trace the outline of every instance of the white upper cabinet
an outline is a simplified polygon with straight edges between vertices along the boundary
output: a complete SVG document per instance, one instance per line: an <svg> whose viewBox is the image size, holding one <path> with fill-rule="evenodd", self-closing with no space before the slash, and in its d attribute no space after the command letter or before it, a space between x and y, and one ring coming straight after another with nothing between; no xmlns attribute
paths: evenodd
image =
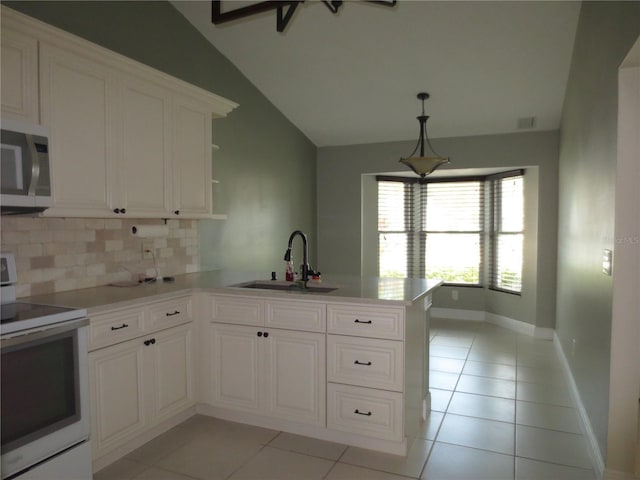
<svg viewBox="0 0 640 480"><path fill-rule="evenodd" d="M212 192L211 145L212 119L207 107L195 99L184 95L175 95L173 105L175 122L173 148L174 167L173 171L174 207L173 215L186 216L193 218L210 216L212 211Z"/></svg>
<svg viewBox="0 0 640 480"><path fill-rule="evenodd" d="M1 63L1 110L3 119L10 119L33 123L39 123L38 94L38 48L36 39L12 29L2 27L1 34L1 51L0 55Z"/></svg>
<svg viewBox="0 0 640 480"><path fill-rule="evenodd" d="M115 83L103 65L51 45L42 44L40 54L42 123L50 129L50 157L52 161L52 185L56 209L73 211L86 216L107 216L111 211L111 204L114 187L114 169L115 145L113 127L115 123Z"/></svg>
<svg viewBox="0 0 640 480"><path fill-rule="evenodd" d="M48 216L160 218L212 218L212 118L226 116L238 105L202 89L2 6L2 117L42 124L50 129L50 149L54 206L43 213Z"/></svg>
<svg viewBox="0 0 640 480"><path fill-rule="evenodd" d="M116 135L121 141L116 161L116 171L118 191L117 197L119 204L113 207L123 209L132 216L152 216L169 217L172 208L171 197L171 92L150 82L127 76L122 78L119 90L120 94L120 109Z"/></svg>

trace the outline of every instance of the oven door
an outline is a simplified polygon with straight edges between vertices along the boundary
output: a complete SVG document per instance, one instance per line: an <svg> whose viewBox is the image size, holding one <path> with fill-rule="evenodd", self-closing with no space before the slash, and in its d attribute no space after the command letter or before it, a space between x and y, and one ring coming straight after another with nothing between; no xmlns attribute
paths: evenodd
<svg viewBox="0 0 640 480"><path fill-rule="evenodd" d="M1 426L1 461L2 479L15 474L89 438L90 426L87 358L87 319L59 323L56 327L1 340Z"/></svg>

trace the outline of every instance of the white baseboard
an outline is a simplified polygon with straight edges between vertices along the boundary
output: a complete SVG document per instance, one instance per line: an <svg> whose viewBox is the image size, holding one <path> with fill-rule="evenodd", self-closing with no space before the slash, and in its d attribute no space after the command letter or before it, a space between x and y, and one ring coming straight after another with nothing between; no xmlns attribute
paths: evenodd
<svg viewBox="0 0 640 480"><path fill-rule="evenodd" d="M539 327L517 320L507 317L484 311L459 309L441 308L434 307L430 309L432 318L440 318L456 320L479 321L483 321L521 333L533 336L541 339L552 340L555 330L551 328L545 328Z"/></svg>
<svg viewBox="0 0 640 480"><path fill-rule="evenodd" d="M554 338L555 333L555 329L551 328L539 327L535 327L534 336L535 338L547 340L553 340Z"/></svg>
<svg viewBox="0 0 640 480"><path fill-rule="evenodd" d="M486 315L486 322L499 326L521 333L533 336L535 332L535 326L524 322L512 319L508 317L503 316L487 312Z"/></svg>
<svg viewBox="0 0 640 480"><path fill-rule="evenodd" d="M431 317L438 318L443 318L457 320L480 321L485 321L485 317L486 315L484 311L472 310L457 309L445 308L440 308L432 307L430 311L431 313Z"/></svg>
<svg viewBox="0 0 640 480"><path fill-rule="evenodd" d="M594 469L599 478L602 478L605 473L605 463L589 418L581 398L579 391L563 349L559 338L555 332L553 338L556 350L560 359L565 376L570 389L571 394L576 405L581 422L581 426L584 435L587 440L590 455ZM606 478L617 479L622 480L628 477L616 476L621 472L608 472Z"/></svg>

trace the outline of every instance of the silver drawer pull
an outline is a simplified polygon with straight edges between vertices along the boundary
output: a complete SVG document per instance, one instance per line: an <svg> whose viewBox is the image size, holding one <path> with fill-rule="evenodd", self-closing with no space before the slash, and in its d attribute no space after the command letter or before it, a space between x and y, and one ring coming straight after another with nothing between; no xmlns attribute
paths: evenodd
<svg viewBox="0 0 640 480"><path fill-rule="evenodd" d="M168 312L167 311L166 316L172 316L177 315L181 313L180 311L174 310L174 312L170 313L172 312Z"/></svg>
<svg viewBox="0 0 640 480"><path fill-rule="evenodd" d="M361 362L355 359L354 364L358 365L371 366L372 364L371 360L365 363L366 362Z"/></svg>
<svg viewBox="0 0 640 480"><path fill-rule="evenodd" d="M366 416L371 416L372 414L372 412L370 411L367 413L360 412L357 408L354 412L356 414Z"/></svg>
<svg viewBox="0 0 640 480"><path fill-rule="evenodd" d="M129 327L128 326L128 325L124 323L120 326L116 327L112 326L111 329L113 331L125 328Z"/></svg>
<svg viewBox="0 0 640 480"><path fill-rule="evenodd" d="M362 321L358 319L356 319L355 318L354 323L371 324L372 324L372 321L370 320Z"/></svg>

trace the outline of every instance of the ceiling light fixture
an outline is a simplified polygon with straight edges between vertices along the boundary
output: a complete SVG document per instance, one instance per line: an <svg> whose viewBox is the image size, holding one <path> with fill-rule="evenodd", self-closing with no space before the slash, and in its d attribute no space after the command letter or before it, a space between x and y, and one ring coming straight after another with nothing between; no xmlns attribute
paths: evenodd
<svg viewBox="0 0 640 480"><path fill-rule="evenodd" d="M448 157L443 157L436 153L429 140L426 129L426 122L429 117L425 115L424 105L424 101L429 98L429 93L422 92L417 95L418 99L422 101L422 114L417 117L420 125L420 134L417 145L412 153L406 158L402 158L398 161L407 166L422 178L431 173L437 168L450 161ZM425 143L431 152L425 152ZM420 156L414 156L419 149Z"/></svg>
<svg viewBox="0 0 640 480"><path fill-rule="evenodd" d="M275 1L273 0L261 1L222 12L222 0L212 0L212 23L216 25L228 22L258 14L272 10L277 10L276 29L279 33L283 33L297 8L305 0L293 0ZM344 2L340 0L322 0L322 2L332 13L337 14ZM397 0L363 0L367 3L372 3L390 7L395 6Z"/></svg>

